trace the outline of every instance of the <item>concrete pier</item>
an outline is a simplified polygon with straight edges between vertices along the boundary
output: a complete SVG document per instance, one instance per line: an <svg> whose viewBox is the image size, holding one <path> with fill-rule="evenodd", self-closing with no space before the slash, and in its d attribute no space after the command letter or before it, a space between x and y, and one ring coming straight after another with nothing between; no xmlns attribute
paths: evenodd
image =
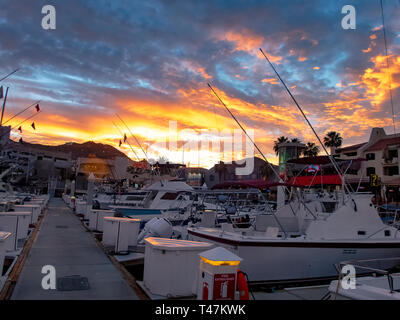
<svg viewBox="0 0 400 320"><path fill-rule="evenodd" d="M57 299L70 300L80 300L105 299L116 300L139 299L137 295L125 280L121 273L96 243L93 237L82 225L80 221L64 203L61 199L54 198L49 201L49 207L42 223L41 228L26 260L11 297L14 300L53 300ZM46 290L42 288L42 278L47 275L42 273L42 267L48 265L54 266L57 278L77 275L87 278L90 286L89 290L60 291L50 289Z"/></svg>

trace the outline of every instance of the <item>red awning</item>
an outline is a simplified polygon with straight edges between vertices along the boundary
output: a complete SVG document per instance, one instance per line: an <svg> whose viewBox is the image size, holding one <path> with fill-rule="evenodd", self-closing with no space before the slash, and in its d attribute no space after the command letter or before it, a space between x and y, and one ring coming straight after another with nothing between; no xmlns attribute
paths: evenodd
<svg viewBox="0 0 400 320"><path fill-rule="evenodd" d="M289 184L305 186L312 186L324 184L322 185L342 185L342 181L339 175L317 175L315 176L305 176L293 177L289 180Z"/></svg>

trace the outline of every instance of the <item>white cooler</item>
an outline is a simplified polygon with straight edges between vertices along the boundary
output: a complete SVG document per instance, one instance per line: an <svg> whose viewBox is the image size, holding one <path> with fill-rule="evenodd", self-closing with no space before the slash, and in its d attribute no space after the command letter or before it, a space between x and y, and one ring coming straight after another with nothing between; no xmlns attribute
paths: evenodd
<svg viewBox="0 0 400 320"><path fill-rule="evenodd" d="M111 246L115 247L115 252L124 252L128 251L129 246L136 246L140 225L140 219L135 219L116 217L105 217L103 223L103 239L102 241L105 246Z"/></svg>
<svg viewBox="0 0 400 320"><path fill-rule="evenodd" d="M105 217L114 217L115 211L111 210L102 210L92 209L88 211L89 213L89 229L97 231L103 231L103 222Z"/></svg>
<svg viewBox="0 0 400 320"><path fill-rule="evenodd" d="M87 206L86 201L76 201L76 206L75 204L76 212L77 214L81 214L85 215L85 213Z"/></svg>
<svg viewBox="0 0 400 320"><path fill-rule="evenodd" d="M29 212L17 212L11 211L13 212L0 212L0 227L1 225L1 219L4 217L10 216L14 216L18 218L17 225L18 230L17 231L17 236L18 240L21 239L26 239L28 235L29 227L30 222L31 224L31 213Z"/></svg>
<svg viewBox="0 0 400 320"><path fill-rule="evenodd" d="M0 231L0 276L2 276L2 274L4 263L5 256L6 250L5 246L7 241L7 240L11 234L8 232L4 232Z"/></svg>
<svg viewBox="0 0 400 320"><path fill-rule="evenodd" d="M29 201L24 202L24 204L29 205L39 205L42 212L43 208L44 210L45 204L45 200L43 199L38 199L34 198Z"/></svg>
<svg viewBox="0 0 400 320"><path fill-rule="evenodd" d="M193 288L196 284L200 261L199 253L212 248L214 244L203 242L150 237L145 239L145 251L144 274L143 281L145 286L153 294L169 297L180 297L191 296L193 293Z"/></svg>
<svg viewBox="0 0 400 320"><path fill-rule="evenodd" d="M33 205L26 204L22 205L15 205L14 208L15 211L24 212L31 212L32 214L31 219L31 223L34 224L38 221L39 216L41 212L40 206L38 205Z"/></svg>

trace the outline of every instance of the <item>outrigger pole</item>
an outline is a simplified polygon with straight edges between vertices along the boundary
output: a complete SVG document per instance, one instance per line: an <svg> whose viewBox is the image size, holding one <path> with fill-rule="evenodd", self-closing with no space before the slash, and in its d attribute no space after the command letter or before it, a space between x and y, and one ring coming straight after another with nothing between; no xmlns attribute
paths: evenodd
<svg viewBox="0 0 400 320"><path fill-rule="evenodd" d="M209 88L211 89L214 94L229 113L231 116L254 145L254 146L264 159L265 161L272 170L278 179L278 180L281 184L282 180L278 173L276 172L275 168L271 165L257 145L249 135L237 119L222 100L215 91L209 83L208 84ZM279 220L276 216L272 211L271 212L277 223L281 229L285 236L285 238L287 237L287 233L283 227ZM289 206L294 216L296 216L296 215L289 201ZM286 185L284 185L284 189L288 191L289 193L289 191Z"/></svg>
<svg viewBox="0 0 400 320"><path fill-rule="evenodd" d="M334 160L325 147L317 133L310 122L300 106L283 80L275 68L261 48L260 49L260 50L262 54L265 58L279 79L294 102L306 121L309 126L318 140L329 159L332 164L340 177L343 184L346 189L346 190L350 195L350 191L345 181L345 179L344 175L342 175L341 171Z"/></svg>
<svg viewBox="0 0 400 320"><path fill-rule="evenodd" d="M147 161L149 161L147 154L136 137L131 131L127 125L123 120L117 113L116 115L121 121L125 126L127 128L131 135L135 140L138 144L145 156Z"/></svg>
<svg viewBox="0 0 400 320"><path fill-rule="evenodd" d="M273 167L266 158L255 142L253 140L248 134L241 124L233 114L215 91L212 86L208 83L208 85L209 87L220 102L225 108L231 116L239 126L252 143L257 150L261 155L265 161L269 166L272 170L278 179L278 181L282 181L281 177L279 175Z"/></svg>
<svg viewBox="0 0 400 320"><path fill-rule="evenodd" d="M126 143L127 142L131 150L134 154L139 162L140 160L140 159L129 142L127 139ZM123 134L119 127L112 121L113 125L115 126L122 136L123 136Z"/></svg>

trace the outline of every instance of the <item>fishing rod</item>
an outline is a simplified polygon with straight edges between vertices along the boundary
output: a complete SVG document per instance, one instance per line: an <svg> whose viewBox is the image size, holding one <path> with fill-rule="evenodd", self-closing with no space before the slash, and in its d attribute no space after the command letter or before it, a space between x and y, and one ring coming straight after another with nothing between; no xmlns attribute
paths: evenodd
<svg viewBox="0 0 400 320"><path fill-rule="evenodd" d="M13 71L4 77L0 79L0 82L4 80L10 76L15 73L19 70L20 70L18 67L17 69Z"/></svg>
<svg viewBox="0 0 400 320"><path fill-rule="evenodd" d="M131 131L127 125L123 120L117 113L116 115L121 121L123 123L130 133L133 138L134 136L135 141L137 142L145 156L147 161L149 161L147 154L136 137Z"/></svg>
<svg viewBox="0 0 400 320"><path fill-rule="evenodd" d="M11 120L24 112L33 106L38 104L42 101L40 100L39 100L35 102L23 110L13 116L9 119L2 124L4 125Z"/></svg>
<svg viewBox="0 0 400 320"><path fill-rule="evenodd" d="M138 161L140 161L140 159L132 147L128 140L125 142L127 142L131 150L134 154ZM113 124L117 129L120 133L122 136L123 134L119 127L112 121Z"/></svg>
<svg viewBox="0 0 400 320"><path fill-rule="evenodd" d="M305 114L295 98L275 68L261 48L259 49L281 82L292 99L303 116L307 123L311 129L327 155L330 161L334 167L340 177L347 192L350 194L350 191L345 181L345 177L342 174L337 164L329 153L324 145L321 140L319 136L315 130Z"/></svg>

